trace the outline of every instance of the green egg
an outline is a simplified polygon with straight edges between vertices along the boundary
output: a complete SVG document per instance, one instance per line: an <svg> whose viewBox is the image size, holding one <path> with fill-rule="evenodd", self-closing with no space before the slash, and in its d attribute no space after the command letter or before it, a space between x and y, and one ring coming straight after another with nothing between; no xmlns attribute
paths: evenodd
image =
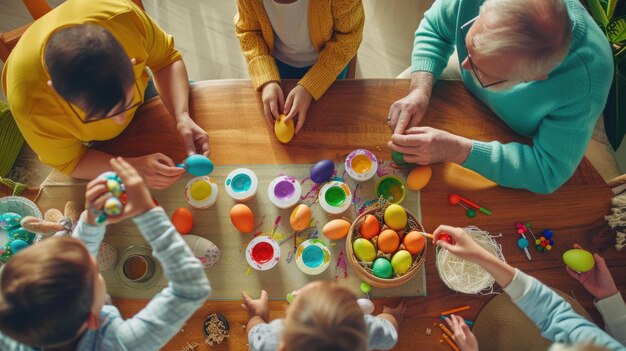
<svg viewBox="0 0 626 351"><path fill-rule="evenodd" d="M586 250L580 249L570 249L563 254L563 260L568 267L577 272L582 273L586 272L594 268L595 264L595 261L592 254Z"/></svg>
<svg viewBox="0 0 626 351"><path fill-rule="evenodd" d="M395 163L398 165L403 165L407 164L403 157L404 155L401 153L396 151L392 151L391 156L392 159L394 163Z"/></svg>
<svg viewBox="0 0 626 351"><path fill-rule="evenodd" d="M376 277L383 278L388 279L386 278L391 278L393 274L393 271L391 263L387 259L383 257L378 257L374 262L372 267L373 273Z"/></svg>

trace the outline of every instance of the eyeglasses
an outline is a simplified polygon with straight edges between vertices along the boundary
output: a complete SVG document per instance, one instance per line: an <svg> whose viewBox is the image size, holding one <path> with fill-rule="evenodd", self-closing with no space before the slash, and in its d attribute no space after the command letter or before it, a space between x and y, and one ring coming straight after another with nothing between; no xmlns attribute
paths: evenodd
<svg viewBox="0 0 626 351"><path fill-rule="evenodd" d="M86 124L102 120L111 118L131 110L141 105L142 101L142 95L139 87L135 79L134 83L136 94L133 95L133 100L130 105L128 105L120 111L108 114L104 116L86 116L82 119L72 104L64 98L65 101L76 116L82 123Z"/></svg>
<svg viewBox="0 0 626 351"><path fill-rule="evenodd" d="M477 68L473 62L469 51L467 51L467 57L473 72L479 84L484 88L490 87L502 83L507 82L507 80L502 80L487 84L483 84L481 77L483 74ZM472 19L460 27L461 32L463 33L463 37L466 38L469 29L478 18L480 16L477 16Z"/></svg>

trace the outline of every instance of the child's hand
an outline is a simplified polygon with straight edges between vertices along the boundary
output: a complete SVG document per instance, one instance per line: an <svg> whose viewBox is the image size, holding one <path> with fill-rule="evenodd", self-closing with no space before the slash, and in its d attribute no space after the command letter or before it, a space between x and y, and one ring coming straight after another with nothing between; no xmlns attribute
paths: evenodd
<svg viewBox="0 0 626 351"><path fill-rule="evenodd" d="M468 326L465 322L461 317L455 315L451 315L450 318L446 318L445 320L448 325L451 329L454 334L454 341L459 347L461 351L478 351L479 349L476 337L474 335L470 330Z"/></svg>
<svg viewBox="0 0 626 351"><path fill-rule="evenodd" d="M434 238L433 239L434 243L442 248L446 249L456 256L463 259L476 263L485 257L490 255L487 251L475 242L463 229L444 225L440 225L433 233ZM454 244L452 244L440 239L445 232L454 240Z"/></svg>
<svg viewBox="0 0 626 351"><path fill-rule="evenodd" d="M394 317L397 321L398 325L401 324L404 318L404 315L406 311L406 305L404 301L402 301L399 305L394 308L392 308L388 306L384 306L383 309L383 314L388 314Z"/></svg>
<svg viewBox="0 0 626 351"><path fill-rule="evenodd" d="M242 298L243 302L241 305L247 312L250 319L256 316L261 318L266 324L269 320L269 312L268 295L266 291L262 289L261 297L255 300L251 299L245 292L242 292Z"/></svg>
<svg viewBox="0 0 626 351"><path fill-rule="evenodd" d="M297 85L297 86L293 88L286 99L284 112L287 116L285 121L291 120L293 118L297 117L297 122L295 130L296 135L300 131L304 124L309 106L310 106L312 98L311 94L303 87L301 85Z"/></svg>
<svg viewBox="0 0 626 351"><path fill-rule="evenodd" d="M584 288L597 299L603 299L609 297L618 293L618 290L605 262L605 260L597 253L593 255L595 262L594 268L588 272L580 273L574 271L568 267L565 268L571 276L582 284ZM581 249L579 245L575 243L574 248Z"/></svg>
<svg viewBox="0 0 626 351"><path fill-rule="evenodd" d="M284 103L284 95L281 87L277 82L273 81L265 84L262 88L262 99L264 111L265 118L267 123L270 128L273 128L274 122L275 119L279 119L280 113L283 109Z"/></svg>
<svg viewBox="0 0 626 351"><path fill-rule="evenodd" d="M96 178L89 182L86 188L85 197L86 218L84 220L91 225L96 225L96 219L102 212L106 200L113 195L108 190L105 179Z"/></svg>

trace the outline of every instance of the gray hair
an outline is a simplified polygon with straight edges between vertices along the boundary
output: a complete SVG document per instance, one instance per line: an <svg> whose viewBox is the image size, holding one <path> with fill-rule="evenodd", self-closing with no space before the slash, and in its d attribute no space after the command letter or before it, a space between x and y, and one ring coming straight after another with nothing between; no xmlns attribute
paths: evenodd
<svg viewBox="0 0 626 351"><path fill-rule="evenodd" d="M519 57L519 61L513 69L514 80L528 81L549 73L555 67L559 64L568 53L572 34L572 25L565 5L563 0L486 0L480 11L481 16L486 15L484 31L475 34L473 39L477 54L485 56L498 56L504 53L516 53Z"/></svg>
<svg viewBox="0 0 626 351"><path fill-rule="evenodd" d="M568 345L560 343L554 343L547 351L610 351L608 348L588 343L579 345Z"/></svg>

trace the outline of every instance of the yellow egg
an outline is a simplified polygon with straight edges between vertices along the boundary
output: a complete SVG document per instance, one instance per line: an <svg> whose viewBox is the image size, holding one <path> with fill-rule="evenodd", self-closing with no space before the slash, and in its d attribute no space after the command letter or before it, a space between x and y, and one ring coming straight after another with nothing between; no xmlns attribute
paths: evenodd
<svg viewBox="0 0 626 351"><path fill-rule="evenodd" d="M397 230L401 230L405 228L407 224L407 214L403 207L395 204L391 204L386 208L384 215L384 221L387 226L392 229Z"/></svg>
<svg viewBox="0 0 626 351"><path fill-rule="evenodd" d="M343 219L334 219L329 222L323 227L322 232L326 237L332 240L338 240L343 238L346 236L351 225L351 223Z"/></svg>
<svg viewBox="0 0 626 351"><path fill-rule="evenodd" d="M311 220L311 210L307 205L303 204L299 204L299 205L295 207L291 214L290 219L290 224L293 230L298 231L305 230L303 229L307 228Z"/></svg>
<svg viewBox="0 0 626 351"><path fill-rule="evenodd" d="M285 122L286 115L281 114L279 119L275 121L274 128L275 134L279 141L283 143L287 143L293 138L295 130L293 120L289 120L288 122Z"/></svg>
<svg viewBox="0 0 626 351"><path fill-rule="evenodd" d="M237 204L231 209L230 213L230 217L231 221L236 228L241 232L245 233L249 233L253 230L254 226L254 215L251 209L247 206L243 204Z"/></svg>
<svg viewBox="0 0 626 351"><path fill-rule="evenodd" d="M377 242L378 249L383 252L389 254L394 253L398 249L400 242L400 238L397 232L393 230L389 229L384 229L378 237Z"/></svg>
<svg viewBox="0 0 626 351"><path fill-rule="evenodd" d="M416 191L421 189L426 186L431 178L432 174L432 168L427 165L425 166L419 166L413 169L409 174L407 178L407 184L410 190Z"/></svg>
<svg viewBox="0 0 626 351"><path fill-rule="evenodd" d="M570 249L563 254L563 259L567 266L568 266L573 270L577 272L582 273L586 272L592 269L595 265L595 260L592 254L586 250L580 249Z"/></svg>
<svg viewBox="0 0 626 351"><path fill-rule="evenodd" d="M368 240L363 238L359 238L353 242L353 247L354 253L358 260L366 262L372 262L376 257L376 251L374 245Z"/></svg>
<svg viewBox="0 0 626 351"><path fill-rule="evenodd" d="M370 239L379 234L380 230L380 225L377 218L373 215L369 214L365 216L365 217L363 222L359 228L359 231L362 237L367 238L365 239Z"/></svg>
<svg viewBox="0 0 626 351"><path fill-rule="evenodd" d="M405 250L400 250L392 256L391 260L391 264L395 273L399 275L402 275L408 271L412 264L412 257L410 253Z"/></svg>
<svg viewBox="0 0 626 351"><path fill-rule="evenodd" d="M192 198L197 201L202 201L208 198L211 194L212 190L211 186L208 182L204 181L197 181L191 185L190 193Z"/></svg>

